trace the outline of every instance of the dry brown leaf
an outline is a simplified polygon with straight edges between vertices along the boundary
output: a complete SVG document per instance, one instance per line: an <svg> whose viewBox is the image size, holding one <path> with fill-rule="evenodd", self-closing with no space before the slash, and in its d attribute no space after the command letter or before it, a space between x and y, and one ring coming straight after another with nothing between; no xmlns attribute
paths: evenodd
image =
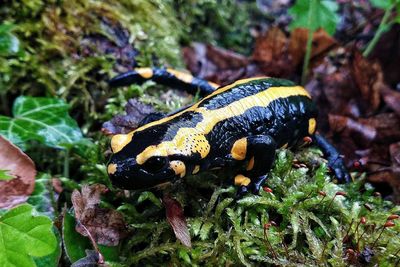
<svg viewBox="0 0 400 267"><path fill-rule="evenodd" d="M116 115L110 120L103 123L101 131L106 135L123 134L129 133L138 127L140 122L148 115L155 112L154 108L152 106L145 104L141 102L138 99L134 98L129 100L125 107L126 115Z"/></svg>
<svg viewBox="0 0 400 267"><path fill-rule="evenodd" d="M284 32L277 27L273 27L265 33L258 36L255 42L255 47L251 58L264 74L269 76L276 77L289 77L294 71L296 67L293 63L288 52L288 45L289 41Z"/></svg>
<svg viewBox="0 0 400 267"><path fill-rule="evenodd" d="M191 46L183 48L183 55L187 68L197 77L214 82L221 85L224 85L239 79L246 77L255 76L259 73L255 65L250 63L249 59L244 56L228 50L201 43L193 43Z"/></svg>
<svg viewBox="0 0 400 267"><path fill-rule="evenodd" d="M328 35L324 30L321 29L313 33L312 50L310 58L312 64L310 65L315 65L331 50L336 47L337 43L334 38ZM292 59L294 66L299 66L302 62L304 58L306 51L306 47L308 36L308 29L297 28L291 33L290 40L289 49L289 53Z"/></svg>
<svg viewBox="0 0 400 267"><path fill-rule="evenodd" d="M4 138L0 136L0 170L9 170L8 174L15 178L5 181L0 181L0 208L8 209L26 201L29 195L33 192L34 188L36 172L34 162L24 153L20 149Z"/></svg>
<svg viewBox="0 0 400 267"><path fill-rule="evenodd" d="M398 116L400 116L400 92L392 90L389 87L385 86L384 86L381 91L381 93L386 104L394 111L395 111Z"/></svg>
<svg viewBox="0 0 400 267"><path fill-rule="evenodd" d="M380 104L380 90L384 87L384 83L382 70L380 66L377 62L372 62L363 57L359 51L355 50L354 53L354 58L352 62L352 69L353 77L358 87L361 92L363 98L367 103L368 107L371 112L376 111Z"/></svg>
<svg viewBox="0 0 400 267"><path fill-rule="evenodd" d="M377 132L375 128L365 123L362 123L348 117L329 114L329 121L330 129L334 132L339 133L343 136L351 136L355 139L358 139L362 144L366 144L366 145L375 139L377 135Z"/></svg>
<svg viewBox="0 0 400 267"><path fill-rule="evenodd" d="M182 244L190 248L191 246L191 240L185 217L183 213L183 209L180 203L176 200L167 195L163 196L163 203L166 209L166 214L167 220L173 229L175 234L176 238L182 242Z"/></svg>
<svg viewBox="0 0 400 267"><path fill-rule="evenodd" d="M400 140L400 118L394 113L380 113L376 115L366 118L362 118L358 119L359 123L373 127L376 131L377 135L374 141L380 144L384 144L388 145L389 144Z"/></svg>
<svg viewBox="0 0 400 267"><path fill-rule="evenodd" d="M75 213L75 217L79 223L77 225L75 230L84 236L88 236L87 230L95 241L99 244L110 246L114 246L118 245L119 241L127 235L127 229L122 215L118 212L112 209L100 208L100 195L106 192L107 188L103 185L91 185L93 186L83 185L80 193L78 190L74 190L71 197Z"/></svg>

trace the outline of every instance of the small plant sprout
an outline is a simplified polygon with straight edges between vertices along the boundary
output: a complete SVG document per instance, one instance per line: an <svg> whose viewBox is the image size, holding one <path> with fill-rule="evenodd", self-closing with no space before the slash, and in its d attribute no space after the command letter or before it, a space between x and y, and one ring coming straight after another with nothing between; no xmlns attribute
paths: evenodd
<svg viewBox="0 0 400 267"><path fill-rule="evenodd" d="M372 210L373 212L373 208L370 204L366 203L365 202L364 206L367 210L371 212Z"/></svg>
<svg viewBox="0 0 400 267"><path fill-rule="evenodd" d="M365 217L361 217L359 221L356 226L355 232L353 233L357 234L360 223L361 224L365 225L366 221L366 218Z"/></svg>
<svg viewBox="0 0 400 267"><path fill-rule="evenodd" d="M348 237L352 226L354 222L354 219L352 219L348 228L348 230L347 230L345 235L342 241L342 242L346 243L348 241Z"/></svg>
<svg viewBox="0 0 400 267"><path fill-rule="evenodd" d="M341 196L345 197L347 194L348 193L341 191L337 191L339 192L336 192L334 196L330 202L328 206L328 208L329 210L331 206L336 197L337 196Z"/></svg>
<svg viewBox="0 0 400 267"><path fill-rule="evenodd" d="M309 136L307 136L303 138L303 141L307 144L311 144L312 142L312 138Z"/></svg>
<svg viewBox="0 0 400 267"><path fill-rule="evenodd" d="M359 249L359 245L360 241L365 233L366 233L366 229L364 227L364 230L359 237L356 245L356 248ZM360 223L364 225L366 225L366 219L365 217L361 217L359 224L358 223L357 228Z"/></svg>
<svg viewBox="0 0 400 267"><path fill-rule="evenodd" d="M377 242L380 238L382 234L386 228L394 227L395 225L395 223L393 221L389 220L390 221L386 221L386 223L382 226L382 230L380 232L378 236L372 245L371 248L375 246Z"/></svg>
<svg viewBox="0 0 400 267"><path fill-rule="evenodd" d="M273 258L277 259L277 255L270 242L268 238L268 231L271 226L276 226L276 223L273 221L268 222L270 223L265 223L264 226L264 239L271 250L272 254L273 254Z"/></svg>
<svg viewBox="0 0 400 267"><path fill-rule="evenodd" d="M273 190L270 188L265 186L264 188L263 186L263 190L268 193L273 193Z"/></svg>
<svg viewBox="0 0 400 267"><path fill-rule="evenodd" d="M396 214L391 214L393 215L388 216L387 221L391 220L395 220L400 218L400 216Z"/></svg>
<svg viewBox="0 0 400 267"><path fill-rule="evenodd" d="M322 202L325 198L327 194L325 194L327 193L323 191L319 191L318 193L321 197L322 195L322 198L319 203L320 205Z"/></svg>
<svg viewBox="0 0 400 267"><path fill-rule="evenodd" d="M358 160L357 160L353 162L353 167L357 169L360 169L362 165L360 161Z"/></svg>

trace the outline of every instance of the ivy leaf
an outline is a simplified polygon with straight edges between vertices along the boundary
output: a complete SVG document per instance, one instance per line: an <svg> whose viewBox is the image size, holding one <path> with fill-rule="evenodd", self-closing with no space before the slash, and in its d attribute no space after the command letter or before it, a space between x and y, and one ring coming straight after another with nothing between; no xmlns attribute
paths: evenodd
<svg viewBox="0 0 400 267"><path fill-rule="evenodd" d="M4 214L0 219L0 266L7 267L17 266L22 267L37 266L36 265L32 257L42 257L51 253L56 249L57 243L56 238L52 230L52 222L48 217L42 216L35 216L32 206L25 204L13 209Z"/></svg>
<svg viewBox="0 0 400 267"><path fill-rule="evenodd" d="M289 14L293 15L293 19L290 25L290 29L292 30L296 28L306 28L310 30L315 31L320 28L324 29L327 33L331 35L335 33L336 26L339 21L339 17L337 13L338 8L338 4L331 0L297 0L295 4L289 9ZM311 10L312 4L315 4L313 10Z"/></svg>
<svg viewBox="0 0 400 267"><path fill-rule="evenodd" d="M34 190L27 200L27 203L31 204L40 214L45 215L53 219L54 219L55 215L54 211L53 202L57 200L57 194L54 190L52 183L52 177L48 174L44 174L42 173L36 177Z"/></svg>
<svg viewBox="0 0 400 267"><path fill-rule="evenodd" d="M34 140L38 141L50 147L61 148L75 143L82 139L82 134L77 124L68 114L68 106L63 100L50 98L19 96L15 101L12 110L14 118L4 116L0 116L0 134L19 146L24 146L27 141Z"/></svg>
<svg viewBox="0 0 400 267"><path fill-rule="evenodd" d="M8 56L14 54L16 54L19 50L20 52L20 43L17 37L11 33L13 26L14 25L8 24L1 24L0 27L0 56Z"/></svg>

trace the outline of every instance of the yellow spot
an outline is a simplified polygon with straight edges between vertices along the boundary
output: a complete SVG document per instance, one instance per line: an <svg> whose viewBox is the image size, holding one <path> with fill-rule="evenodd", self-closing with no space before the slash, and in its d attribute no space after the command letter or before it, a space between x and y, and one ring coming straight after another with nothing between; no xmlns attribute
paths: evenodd
<svg viewBox="0 0 400 267"><path fill-rule="evenodd" d="M239 174L237 175L236 175L234 179L234 183L235 185L246 186L250 184L251 180L247 177L243 175Z"/></svg>
<svg viewBox="0 0 400 267"><path fill-rule="evenodd" d="M246 170L248 171L253 169L254 165L254 156L249 160Z"/></svg>
<svg viewBox="0 0 400 267"><path fill-rule="evenodd" d="M308 127L308 133L311 135L315 132L316 128L316 120L315 118L311 118L310 120L309 118Z"/></svg>
<svg viewBox="0 0 400 267"><path fill-rule="evenodd" d="M191 155L196 152L200 154L201 158L205 158L208 154L210 150L210 145L205 137L215 126L219 122L236 116L240 116L250 108L257 106L263 107L267 106L273 101L279 98L283 98L291 96L303 96L310 97L307 91L302 86L282 87L271 87L254 95L242 98L230 104L215 110L209 110L204 107L198 107L202 102L207 99L223 92L235 86L254 80L263 79L261 78L251 78L238 81L230 85L220 88L194 105L184 110L173 115L145 125L133 131L126 135L127 142L119 142L115 147L121 150L123 145L125 145L132 140L133 133L142 131L153 126L160 125L173 119L188 111L194 111L202 114L203 120L198 123L194 127L180 128L172 140L162 142L157 145L147 147L143 152L138 155L136 159L139 164L143 164L147 159L153 156L166 156L176 154Z"/></svg>
<svg viewBox="0 0 400 267"><path fill-rule="evenodd" d="M180 176L181 178L185 176L186 174L186 168L185 164L182 161L176 160L170 162L170 167L174 170L175 174Z"/></svg>
<svg viewBox="0 0 400 267"><path fill-rule="evenodd" d="M232 148L231 150L231 154L233 158L237 160L241 160L245 159L247 150L247 139L245 138L241 138L234 143Z"/></svg>
<svg viewBox="0 0 400 267"><path fill-rule="evenodd" d="M191 74L179 71L173 69L167 68L167 71L175 76L179 79L187 83L191 83L193 79L193 76Z"/></svg>
<svg viewBox="0 0 400 267"><path fill-rule="evenodd" d="M192 174L197 174L200 170L200 166L199 165L195 165L194 170L193 169Z"/></svg>
<svg viewBox="0 0 400 267"><path fill-rule="evenodd" d="M114 174L116 172L117 168L117 164L110 163L112 164L109 164L107 168L108 174Z"/></svg>
<svg viewBox="0 0 400 267"><path fill-rule="evenodd" d="M116 134L118 135L114 135L111 140L111 148L113 153L116 153L122 150L132 139L132 135L130 134Z"/></svg>
<svg viewBox="0 0 400 267"><path fill-rule="evenodd" d="M136 72L140 74L143 78L147 79L151 79L153 75L153 70L150 68L139 68L135 69Z"/></svg>
<svg viewBox="0 0 400 267"><path fill-rule="evenodd" d="M286 149L288 147L288 143L286 143L280 148L282 148Z"/></svg>

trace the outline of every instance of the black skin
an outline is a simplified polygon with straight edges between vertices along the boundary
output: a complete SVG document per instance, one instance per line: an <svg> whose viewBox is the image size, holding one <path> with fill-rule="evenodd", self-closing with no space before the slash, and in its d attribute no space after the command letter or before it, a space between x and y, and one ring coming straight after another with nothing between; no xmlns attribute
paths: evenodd
<svg viewBox="0 0 400 267"><path fill-rule="evenodd" d="M254 156L254 166L251 171L242 172L242 174L251 178L252 182L247 186L241 186L238 191L239 197L248 192L257 193L265 181L274 161L276 149L286 143L293 146L304 137L308 135L307 130L308 125L303 122L316 116L316 111L312 102L299 96L276 100L276 104L263 108L249 109L247 114L233 118L229 121L221 121L221 125L217 125L207 137L212 147L208 160L202 163L202 169L210 169L216 167L236 166L239 162L227 156L234 141L243 137L247 137L247 146L246 161ZM198 93L202 96L206 96L212 92L210 85L205 81L195 78L192 84L185 83L164 69L153 69L154 76L150 79L159 83L183 89L192 94ZM339 153L322 135L314 134L312 138L327 158L329 167L331 168L339 182L350 182L351 178ZM132 71L113 78L110 82L111 87L145 82L144 78ZM217 108L226 101L240 97L233 91L217 96L201 104L209 110ZM127 157L131 157L132 150L127 150L115 155L111 162L115 162L120 165ZM147 115L139 125L143 125L160 119L165 115L158 113ZM127 168L122 176L126 178L123 185L113 182L129 189L129 174L135 170L126 164ZM150 177L143 180L139 183L148 187L157 184L156 180ZM187 164L188 174L192 171L194 167L190 163L196 155L191 158L182 158ZM258 89L254 86L246 90ZM295 116L299 119L286 119ZM264 121L267 117L273 120ZM196 118L196 114L188 115ZM221 145L221 140L225 140Z"/></svg>

